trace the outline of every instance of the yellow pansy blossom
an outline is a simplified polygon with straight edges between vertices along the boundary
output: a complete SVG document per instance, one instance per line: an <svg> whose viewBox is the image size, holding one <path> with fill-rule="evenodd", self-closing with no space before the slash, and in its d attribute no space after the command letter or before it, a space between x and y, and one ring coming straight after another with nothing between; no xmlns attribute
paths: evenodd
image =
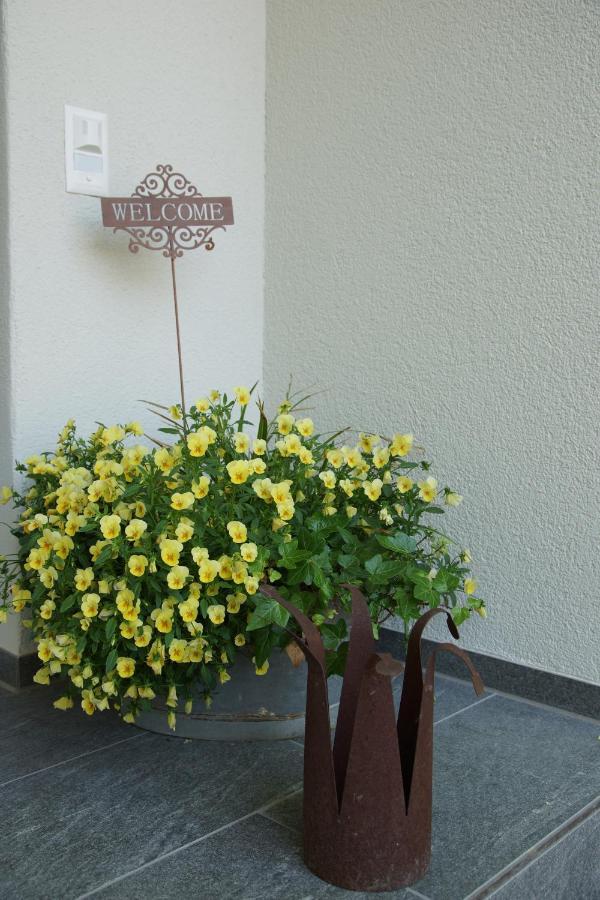
<svg viewBox="0 0 600 900"><path fill-rule="evenodd" d="M413 487L414 481L409 477L405 475L398 477L396 482L397 490L402 494L407 493Z"/></svg>
<svg viewBox="0 0 600 900"><path fill-rule="evenodd" d="M284 413L277 416L277 422L278 432L283 435L287 435L291 432L295 422L295 417L288 413Z"/></svg>
<svg viewBox="0 0 600 900"><path fill-rule="evenodd" d="M260 676L264 675L268 672L269 666L269 661L267 660L260 666L255 665L255 674ZM255 660L253 657L253 663Z"/></svg>
<svg viewBox="0 0 600 900"><path fill-rule="evenodd" d="M121 520L119 516L112 514L114 515L105 515L100 520L100 529L104 538L107 540L111 540L115 538L120 534L121 526Z"/></svg>
<svg viewBox="0 0 600 900"><path fill-rule="evenodd" d="M230 521L227 525L227 530L233 542L240 544L245 543L247 536L247 528L241 521Z"/></svg>
<svg viewBox="0 0 600 900"><path fill-rule="evenodd" d="M207 609L207 614L210 620L213 624L218 625L223 623L225 619L225 606L221 604L209 605Z"/></svg>
<svg viewBox="0 0 600 900"><path fill-rule="evenodd" d="M181 542L184 543L191 539L194 533L194 524L191 520L183 518L178 524L175 531L177 539Z"/></svg>
<svg viewBox="0 0 600 900"><path fill-rule="evenodd" d="M199 568L199 577L201 582L207 584L212 583L219 574L220 565L216 560L205 559L201 561Z"/></svg>
<svg viewBox="0 0 600 900"><path fill-rule="evenodd" d="M313 434L314 430L314 425L313 420L307 417L296 421L295 426L298 432L304 437L309 437Z"/></svg>
<svg viewBox="0 0 600 900"><path fill-rule="evenodd" d="M4 505L8 503L11 499L13 495L13 492L11 488L7 486L3 486L0 490L0 505Z"/></svg>
<svg viewBox="0 0 600 900"><path fill-rule="evenodd" d="M251 486L258 497L266 502L271 502L273 485L269 477L264 479L256 479Z"/></svg>
<svg viewBox="0 0 600 900"><path fill-rule="evenodd" d="M195 500L193 492L185 492L181 493L177 492L171 495L171 508L178 510L188 509L192 506Z"/></svg>
<svg viewBox="0 0 600 900"><path fill-rule="evenodd" d="M278 504L277 507L279 518L284 522L290 521L293 517L295 510L295 506L293 501L291 497L289 497L283 502Z"/></svg>
<svg viewBox="0 0 600 900"><path fill-rule="evenodd" d="M226 467L231 481L235 484L240 484L244 483L252 472L252 468L251 463L247 460L235 460L228 463Z"/></svg>
<svg viewBox="0 0 600 900"><path fill-rule="evenodd" d="M197 400L195 404L196 409L200 412L204 413L208 411L210 407L210 401L206 396Z"/></svg>
<svg viewBox="0 0 600 900"><path fill-rule="evenodd" d="M37 670L33 677L33 681L38 684L44 685L48 685L50 682L50 671L48 667L42 667Z"/></svg>
<svg viewBox="0 0 600 900"><path fill-rule="evenodd" d="M250 392L248 388L243 386L237 386L233 388L234 394L238 402L242 406L246 406L250 402L251 396Z"/></svg>
<svg viewBox="0 0 600 900"><path fill-rule="evenodd" d="M53 704L54 708L65 711L66 710L73 708L74 704L73 699L66 695L64 695L55 700Z"/></svg>
<svg viewBox="0 0 600 900"><path fill-rule="evenodd" d="M408 455L412 449L414 440L413 435L409 433L410 434L395 434L392 439L389 446L389 450L392 456L397 457L402 457Z"/></svg>
<svg viewBox="0 0 600 900"><path fill-rule="evenodd" d="M52 599L48 599L40 606L40 617L48 621L51 617L56 607L56 605Z"/></svg>
<svg viewBox="0 0 600 900"><path fill-rule="evenodd" d="M132 677L135 671L135 660L128 657L118 657L116 668L118 673L121 678L127 678Z"/></svg>
<svg viewBox="0 0 600 900"><path fill-rule="evenodd" d="M48 589L52 588L55 582L58 578L58 573L55 567L50 566L50 567L41 569L38 574L41 582Z"/></svg>
<svg viewBox="0 0 600 900"><path fill-rule="evenodd" d="M156 640L152 645L146 659L147 664L153 671L156 675L160 675L165 661L165 653L164 646L160 640Z"/></svg>
<svg viewBox="0 0 600 900"><path fill-rule="evenodd" d="M247 576L244 581L244 586L247 593L251 595L255 594L258 590L259 586L258 578L251 576Z"/></svg>
<svg viewBox="0 0 600 900"><path fill-rule="evenodd" d="M128 567L131 574L137 577L143 576L148 565L148 560L146 556L142 555L132 555L128 561Z"/></svg>
<svg viewBox="0 0 600 900"><path fill-rule="evenodd" d="M379 499L383 485L382 479L375 479L370 482L366 481L362 484L365 495L372 501L375 501Z"/></svg>
<svg viewBox="0 0 600 900"><path fill-rule="evenodd" d="M148 625L144 625L140 633L136 634L134 638L135 645L140 648L145 647L149 644L152 636L152 628Z"/></svg>
<svg viewBox="0 0 600 900"><path fill-rule="evenodd" d="M267 444L265 440L256 438L253 442L252 446L253 454L257 456L261 456L265 454L267 450Z"/></svg>
<svg viewBox="0 0 600 900"><path fill-rule="evenodd" d="M271 496L277 505L288 500L290 496L290 490L292 483L289 479L284 481L271 485Z"/></svg>
<svg viewBox="0 0 600 900"><path fill-rule="evenodd" d="M234 437L234 444L235 452L240 454L244 454L248 451L250 443L250 439L248 435L242 432L237 432Z"/></svg>
<svg viewBox="0 0 600 900"><path fill-rule="evenodd" d="M376 468L382 468L388 464L390 456L390 451L386 448L377 448L373 454L373 463Z"/></svg>
<svg viewBox="0 0 600 900"><path fill-rule="evenodd" d="M189 569L185 566L180 566L178 565L171 568L168 574L167 579L168 586L173 590L181 590L185 585L186 580L189 576Z"/></svg>
<svg viewBox="0 0 600 900"><path fill-rule="evenodd" d="M445 496L445 504L451 507L457 507L463 500L463 496L453 491L448 491Z"/></svg>
<svg viewBox="0 0 600 900"><path fill-rule="evenodd" d="M334 448L326 451L326 458L330 465L331 465L335 468L340 468L344 463L344 456L341 450Z"/></svg>
<svg viewBox="0 0 600 900"><path fill-rule="evenodd" d="M200 457L204 456L209 446L209 442L207 434L199 431L188 434L187 439L187 445L191 456L196 457Z"/></svg>
<svg viewBox="0 0 600 900"><path fill-rule="evenodd" d="M133 541L137 541L141 539L148 527L146 522L137 518L132 518L125 529L125 534L128 540Z"/></svg>
<svg viewBox="0 0 600 900"><path fill-rule="evenodd" d="M178 663L182 663L186 661L187 642L182 639L174 639L169 646L169 657L171 661Z"/></svg>
<svg viewBox="0 0 600 900"><path fill-rule="evenodd" d="M314 461L314 457L312 453L309 448L303 446L300 450L298 457L303 464L308 465L312 465Z"/></svg>
<svg viewBox="0 0 600 900"><path fill-rule="evenodd" d="M191 486L192 493L196 499L202 499L207 496L211 480L209 476L203 475L199 479L192 481Z"/></svg>
<svg viewBox="0 0 600 900"><path fill-rule="evenodd" d="M470 578L466 578L464 582L464 590L465 594L470 595L474 594L477 588L477 583L474 579Z"/></svg>
<svg viewBox="0 0 600 900"><path fill-rule="evenodd" d="M159 610L155 620L155 626L158 632L167 634L172 630L173 620L173 614L171 610L166 610L163 609Z"/></svg>
<svg viewBox="0 0 600 900"><path fill-rule="evenodd" d="M209 556L208 549L203 547L193 547L191 551L192 558L195 564L199 566L202 560L208 560Z"/></svg>
<svg viewBox="0 0 600 900"><path fill-rule="evenodd" d="M252 458L250 461L252 469L255 474L263 474L266 470L266 465L265 461L259 458Z"/></svg>
<svg viewBox="0 0 600 900"><path fill-rule="evenodd" d="M359 436L359 446L363 453L372 453L374 448L380 441L380 437L374 434L360 433Z"/></svg>
<svg viewBox="0 0 600 900"><path fill-rule="evenodd" d="M437 482L433 477L429 477L425 480L419 482L419 496L425 503L431 503L435 498L437 494Z"/></svg>
<svg viewBox="0 0 600 900"><path fill-rule="evenodd" d="M47 551L41 549L33 548L30 552L27 558L27 563L30 568L34 570L40 570L44 565L48 558L49 554Z"/></svg>
<svg viewBox="0 0 600 900"><path fill-rule="evenodd" d="M258 551L256 543L248 542L250 543L243 543L240 548L240 554L243 560L249 563L254 562L257 556Z"/></svg>
<svg viewBox="0 0 600 900"><path fill-rule="evenodd" d="M327 470L320 473L318 477L323 483L325 487L329 490L333 489L337 482L337 480L334 472L330 470Z"/></svg>
<svg viewBox="0 0 600 900"><path fill-rule="evenodd" d="M183 621L187 623L195 621L198 613L198 603L189 599L178 604L178 611Z"/></svg>
<svg viewBox="0 0 600 900"><path fill-rule="evenodd" d="M183 550L183 545L180 541L165 539L160 544L161 559L167 566L174 566L178 564L181 551Z"/></svg>
<svg viewBox="0 0 600 900"><path fill-rule="evenodd" d="M246 641L245 637L243 634L239 633L237 634L236 634L234 638L234 642L235 646L240 647L245 645Z"/></svg>
<svg viewBox="0 0 600 900"><path fill-rule="evenodd" d="M100 602L100 595L93 593L88 593L83 595L81 603L81 608L83 615L87 618L92 618L97 616Z"/></svg>
<svg viewBox="0 0 600 900"><path fill-rule="evenodd" d="M168 474L175 465L175 460L167 448L161 448L154 452L154 460L156 465L164 474Z"/></svg>

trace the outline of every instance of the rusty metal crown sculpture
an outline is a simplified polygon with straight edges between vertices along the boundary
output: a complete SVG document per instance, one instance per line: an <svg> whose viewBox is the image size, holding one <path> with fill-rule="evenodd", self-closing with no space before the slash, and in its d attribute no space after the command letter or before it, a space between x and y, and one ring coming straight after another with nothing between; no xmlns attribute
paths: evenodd
<svg viewBox="0 0 600 900"><path fill-rule="evenodd" d="M261 585L260 592L278 601L298 623L305 637L292 634L304 653L308 662L304 767L304 856L307 866L322 879L349 890L387 891L413 883L424 875L430 862L431 836L434 677L436 653L442 649L458 655L468 667L476 694L483 693L483 685L467 654L451 643L440 643L430 655L423 675L421 656L422 631L434 615L444 612L452 637L460 637L449 612L440 608L427 611L414 625L409 637L399 714L395 716L391 679L401 671L403 665L389 655L376 652L368 606L360 590L348 585L352 598L352 626L333 749L331 743L325 652L318 628L307 617L269 585Z"/></svg>

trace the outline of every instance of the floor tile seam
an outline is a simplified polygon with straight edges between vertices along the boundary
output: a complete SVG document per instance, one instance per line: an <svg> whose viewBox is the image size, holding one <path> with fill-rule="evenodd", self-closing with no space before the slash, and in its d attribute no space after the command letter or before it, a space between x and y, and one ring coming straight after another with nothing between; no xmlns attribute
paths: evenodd
<svg viewBox="0 0 600 900"><path fill-rule="evenodd" d="M514 880L532 865L557 846L565 839L575 832L595 815L600 813L600 794L591 801L564 821L488 879L465 897L464 900L485 900L489 897L493 897L497 890Z"/></svg>
<svg viewBox="0 0 600 900"><path fill-rule="evenodd" d="M272 806L282 802L300 790L299 785L294 785L289 791L274 798L270 801L242 816L208 832L169 851L154 858L139 866L101 884L78 896L74 900L84 900L99 893L103 890L143 871L222 832L227 830L258 815L264 817L263 813Z"/></svg>
<svg viewBox="0 0 600 900"><path fill-rule="evenodd" d="M142 732L96 748L81 753L74 756L63 759L52 764L32 771L0 783L0 788L2 788L23 780L27 779L80 759L103 751L133 740L148 736L149 732Z"/></svg>

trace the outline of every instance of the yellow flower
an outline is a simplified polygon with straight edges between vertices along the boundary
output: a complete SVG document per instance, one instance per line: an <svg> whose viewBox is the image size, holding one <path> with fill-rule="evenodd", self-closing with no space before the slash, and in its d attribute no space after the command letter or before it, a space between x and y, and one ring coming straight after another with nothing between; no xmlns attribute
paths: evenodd
<svg viewBox="0 0 600 900"><path fill-rule="evenodd" d="M121 526L121 520L119 516L115 515L105 515L100 520L100 527L103 537L108 540L111 540L115 538L120 534Z"/></svg>
<svg viewBox="0 0 600 900"><path fill-rule="evenodd" d="M266 674L269 668L269 661L267 660L260 666L256 666L255 662L255 674L260 676ZM253 659L254 663L255 661L254 657Z"/></svg>
<svg viewBox="0 0 600 900"><path fill-rule="evenodd" d="M208 435L203 432L199 431L190 433L187 437L187 444L191 457L201 457L205 455L209 445Z"/></svg>
<svg viewBox="0 0 600 900"><path fill-rule="evenodd" d="M219 574L220 568L220 564L216 561L208 559L202 559L199 568L199 577L201 582L208 584L215 580Z"/></svg>
<svg viewBox="0 0 600 900"><path fill-rule="evenodd" d="M180 553L183 549L183 545L180 541L164 539L160 545L161 558L166 565L173 566L178 565Z"/></svg>
<svg viewBox="0 0 600 900"><path fill-rule="evenodd" d="M204 397L196 401L195 406L198 411L204 413L208 411L210 407L210 402L208 398Z"/></svg>
<svg viewBox="0 0 600 900"><path fill-rule="evenodd" d="M258 579L255 577L249 576L244 579L244 586L247 593L251 595L255 594L257 592L259 585Z"/></svg>
<svg viewBox="0 0 600 900"><path fill-rule="evenodd" d="M207 548L201 547L192 547L191 553L193 560L196 565L200 565L203 560L208 560L209 554Z"/></svg>
<svg viewBox="0 0 600 900"><path fill-rule="evenodd" d="M419 482L419 495L422 500L427 503L431 503L435 498L437 494L437 482L434 478L430 477L425 480Z"/></svg>
<svg viewBox="0 0 600 900"><path fill-rule="evenodd" d="M255 561L258 552L256 544L251 542L252 543L243 543L240 548L240 552L242 559L246 562L251 563Z"/></svg>
<svg viewBox="0 0 600 900"><path fill-rule="evenodd" d="M341 450L334 448L327 451L326 456L327 461L335 468L339 468L343 465L344 461L344 456Z"/></svg>
<svg viewBox="0 0 600 900"><path fill-rule="evenodd" d="M219 680L221 684L223 684L230 680L231 680L231 675L224 670L220 670L219 673Z"/></svg>
<svg viewBox="0 0 600 900"><path fill-rule="evenodd" d="M477 583L474 579L470 578L466 578L464 582L464 590L465 594L470 595L474 594L477 588Z"/></svg>
<svg viewBox="0 0 600 900"><path fill-rule="evenodd" d="M250 402L251 396L250 392L248 388L243 386L234 387L234 393L238 402L241 406L246 406Z"/></svg>
<svg viewBox="0 0 600 900"><path fill-rule="evenodd" d="M178 565L171 568L168 574L167 579L168 586L173 590L180 590L184 587L186 580L189 576L189 570L187 567Z"/></svg>
<svg viewBox="0 0 600 900"><path fill-rule="evenodd" d="M48 558L48 552L40 549L34 548L30 552L27 558L27 562L30 568L34 570L40 570L44 565Z"/></svg>
<svg viewBox="0 0 600 900"><path fill-rule="evenodd" d="M33 677L33 681L38 684L44 685L48 685L50 682L50 672L48 667L42 667L36 671Z"/></svg>
<svg viewBox="0 0 600 900"><path fill-rule="evenodd" d="M135 636L134 639L135 645L138 647L146 647L150 642L152 635L152 629L150 625L145 625L142 629L141 633Z"/></svg>
<svg viewBox="0 0 600 900"><path fill-rule="evenodd" d="M160 675L165 661L165 653L164 646L160 640L156 640L153 644L146 658L147 665L151 668L156 675Z"/></svg>
<svg viewBox="0 0 600 900"><path fill-rule="evenodd" d="M155 621L155 626L158 631L162 633L168 633L172 630L173 618L173 614L171 610L160 610L157 615Z"/></svg>
<svg viewBox="0 0 600 900"><path fill-rule="evenodd" d="M234 439L234 445L236 453L245 454L248 450L250 444L250 440L249 436L242 432L236 432Z"/></svg>
<svg viewBox="0 0 600 900"><path fill-rule="evenodd" d="M290 488L292 483L289 479L281 482L271 485L271 496L277 505L286 502L290 497Z"/></svg>
<svg viewBox="0 0 600 900"><path fill-rule="evenodd" d="M358 511L357 508L351 505L347 505L345 509L347 517L351 518L356 515Z"/></svg>
<svg viewBox="0 0 600 900"><path fill-rule="evenodd" d="M294 416L288 413L283 413L277 417L278 432L283 435L287 435L291 432L295 422Z"/></svg>
<svg viewBox="0 0 600 900"><path fill-rule="evenodd" d="M312 452L308 448L303 446L300 450L298 456L301 462L306 465L313 465L314 459Z"/></svg>
<svg viewBox="0 0 600 900"><path fill-rule="evenodd" d="M268 477L264 479L256 479L251 486L258 497L266 502L271 502L272 498L272 490L273 486L271 481Z"/></svg>
<svg viewBox="0 0 600 900"><path fill-rule="evenodd" d="M213 624L218 625L223 623L225 619L225 606L219 604L208 606L207 610L207 614L210 620Z"/></svg>
<svg viewBox="0 0 600 900"><path fill-rule="evenodd" d="M257 458L252 458L250 461L252 469L255 474L263 474L266 470L266 464L263 459Z"/></svg>
<svg viewBox="0 0 600 900"><path fill-rule="evenodd" d="M87 618L97 617L100 600L99 594L89 593L83 595L81 603L81 608L83 615Z"/></svg>
<svg viewBox="0 0 600 900"><path fill-rule="evenodd" d="M91 691L84 691L82 695L81 707L87 715L93 715L95 711L96 707L93 700L93 695Z"/></svg>
<svg viewBox="0 0 600 900"><path fill-rule="evenodd" d="M467 548L463 549L460 555L460 558L463 563L469 563L472 561L472 557L470 552Z"/></svg>
<svg viewBox="0 0 600 900"><path fill-rule="evenodd" d="M374 451L373 456L373 463L376 468L383 468L389 462L390 454L389 450L386 448L379 448Z"/></svg>
<svg viewBox="0 0 600 900"><path fill-rule="evenodd" d="M304 437L309 437L313 434L314 430L314 424L311 418L304 418L303 419L297 420L295 424L297 431Z"/></svg>
<svg viewBox="0 0 600 900"><path fill-rule="evenodd" d="M191 488L193 494L196 499L203 499L208 494L210 483L210 476L203 475L196 481L192 481Z"/></svg>
<svg viewBox="0 0 600 900"><path fill-rule="evenodd" d="M382 479L375 479L371 482L365 481L363 484L363 490L365 494L371 501L375 501L379 499L383 485Z"/></svg>
<svg viewBox="0 0 600 900"><path fill-rule="evenodd" d="M363 453L372 453L374 447L379 443L380 439L379 435L360 433L359 436L359 446Z"/></svg>
<svg viewBox="0 0 600 900"><path fill-rule="evenodd" d="M0 490L0 505L4 505L8 503L11 499L13 495L12 489L7 486L3 486Z"/></svg>
<svg viewBox="0 0 600 900"><path fill-rule="evenodd" d="M255 439L252 446L253 454L257 456L261 456L265 454L267 450L267 445L265 439Z"/></svg>
<svg viewBox="0 0 600 900"><path fill-rule="evenodd" d="M413 481L410 477L406 476L399 476L396 483L398 492L402 494L407 493L411 489L413 485Z"/></svg>
<svg viewBox="0 0 600 900"><path fill-rule="evenodd" d="M156 465L164 474L168 474L175 464L175 461L167 448L161 448L154 452L154 460Z"/></svg>
<svg viewBox="0 0 600 900"><path fill-rule="evenodd" d="M169 413L172 419L179 422L182 418L182 414L181 409L179 405L173 405L169 407Z"/></svg>
<svg viewBox="0 0 600 900"><path fill-rule="evenodd" d="M52 588L55 582L58 578L58 572L54 567L50 566L50 567L40 570L38 574L41 582L48 589Z"/></svg>
<svg viewBox="0 0 600 900"><path fill-rule="evenodd" d="M239 647L244 646L246 642L245 636L244 635L240 633L241 634L236 634L234 638L234 644Z"/></svg>
<svg viewBox="0 0 600 900"><path fill-rule="evenodd" d="M221 396L220 391L214 389L209 392L209 397L211 401L211 402L215 403L219 400Z"/></svg>
<svg viewBox="0 0 600 900"><path fill-rule="evenodd" d="M463 499L462 495L452 491L448 491L445 496L445 504L451 507L456 507L461 503Z"/></svg>
<svg viewBox="0 0 600 900"><path fill-rule="evenodd" d="M189 599L178 604L178 610L183 621L187 623L195 621L198 613L198 605L197 601L193 601Z"/></svg>
<svg viewBox="0 0 600 900"><path fill-rule="evenodd" d="M233 542L240 544L245 543L247 536L247 528L242 522L236 521L230 521L227 525L227 530Z"/></svg>
<svg viewBox="0 0 600 900"><path fill-rule="evenodd" d="M177 719L175 711L170 710L167 716L167 722L170 729L174 731L176 730L176 725Z"/></svg>
<svg viewBox="0 0 600 900"><path fill-rule="evenodd" d="M119 657L117 660L117 672L121 678L127 678L132 677L135 671L135 660L127 657Z"/></svg>
<svg viewBox="0 0 600 900"><path fill-rule="evenodd" d="M240 484L244 483L252 472L252 464L247 460L235 460L228 463L226 467L231 481L235 484Z"/></svg>
<svg viewBox="0 0 600 900"><path fill-rule="evenodd" d="M171 496L171 507L176 510L181 510L190 508L193 504L195 499L192 492L176 493Z"/></svg>
<svg viewBox="0 0 600 900"><path fill-rule="evenodd" d="M152 700L157 696L154 691L151 687L147 686L138 686L138 694L140 698Z"/></svg>
<svg viewBox="0 0 600 900"><path fill-rule="evenodd" d="M62 559L65 560L74 547L74 543L70 536L62 535L59 539L55 541L53 549L56 554Z"/></svg>
<svg viewBox="0 0 600 900"><path fill-rule="evenodd" d="M187 641L180 639L174 639L169 646L169 657L172 662L183 663L186 659Z"/></svg>
<svg viewBox="0 0 600 900"><path fill-rule="evenodd" d="M121 634L124 638L129 640L133 638L135 634L137 626L132 623L133 622L125 621L119 624L119 629Z"/></svg>
<svg viewBox="0 0 600 900"><path fill-rule="evenodd" d="M143 576L148 565L148 560L146 556L142 555L132 555L128 561L128 567L131 574L137 577Z"/></svg>
<svg viewBox="0 0 600 900"><path fill-rule="evenodd" d="M323 483L325 487L329 490L333 489L337 482L337 480L334 472L330 470L325 471L320 473L318 477Z"/></svg>
<svg viewBox="0 0 600 900"><path fill-rule="evenodd" d="M56 607L55 603L50 598L41 605L40 610L40 617L48 621L51 617Z"/></svg>
<svg viewBox="0 0 600 900"><path fill-rule="evenodd" d="M74 703L72 698L66 695L58 698L53 704L54 708L61 710L67 710L73 708Z"/></svg>
<svg viewBox="0 0 600 900"><path fill-rule="evenodd" d="M290 521L294 514L295 508L293 500L289 497L285 501L277 505L278 513L279 517L283 522Z"/></svg>
<svg viewBox="0 0 600 900"><path fill-rule="evenodd" d="M125 528L125 536L131 541L139 541L147 529L147 523L141 519L133 518Z"/></svg>
<svg viewBox="0 0 600 900"><path fill-rule="evenodd" d="M413 446L413 435L409 433L410 434L395 434L389 446L389 449L392 456L397 457L402 457L409 454Z"/></svg>
<svg viewBox="0 0 600 900"><path fill-rule="evenodd" d="M180 542L186 542L193 537L194 529L194 525L192 521L184 518L180 520L175 532L177 537Z"/></svg>

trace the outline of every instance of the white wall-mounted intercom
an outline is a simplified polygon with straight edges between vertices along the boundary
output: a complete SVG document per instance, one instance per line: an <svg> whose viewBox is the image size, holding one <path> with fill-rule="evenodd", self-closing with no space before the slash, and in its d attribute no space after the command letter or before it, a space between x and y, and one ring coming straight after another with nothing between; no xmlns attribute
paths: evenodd
<svg viewBox="0 0 600 900"><path fill-rule="evenodd" d="M107 114L65 105L65 150L66 172L66 192L94 195L103 195L108 193L108 133Z"/></svg>

